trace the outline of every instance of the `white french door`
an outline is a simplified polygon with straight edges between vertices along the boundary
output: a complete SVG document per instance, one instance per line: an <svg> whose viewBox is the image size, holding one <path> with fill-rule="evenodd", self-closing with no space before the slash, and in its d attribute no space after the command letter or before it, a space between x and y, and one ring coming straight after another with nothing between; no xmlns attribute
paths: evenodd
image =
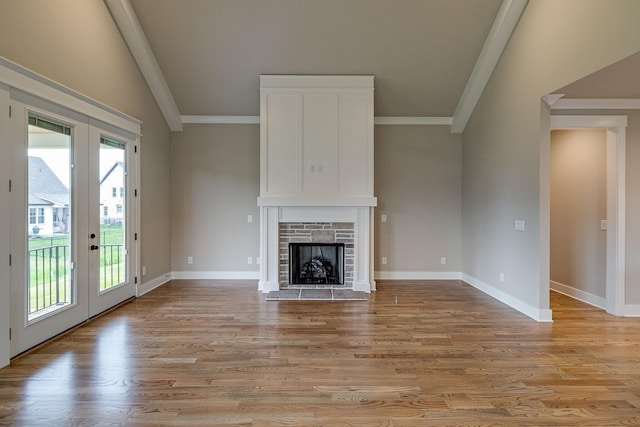
<svg viewBox="0 0 640 427"><path fill-rule="evenodd" d="M11 357L16 355L135 295L137 247L135 229L137 210L133 200L137 175L135 153L136 137L60 107L22 96L30 103L14 97L11 103L14 141L11 198Z"/></svg>

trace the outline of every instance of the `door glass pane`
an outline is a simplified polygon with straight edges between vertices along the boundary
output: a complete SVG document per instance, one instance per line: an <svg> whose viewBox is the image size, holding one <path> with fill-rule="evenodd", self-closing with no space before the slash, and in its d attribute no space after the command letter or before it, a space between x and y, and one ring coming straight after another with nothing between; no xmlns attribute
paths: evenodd
<svg viewBox="0 0 640 427"><path fill-rule="evenodd" d="M125 144L103 137L100 143L100 240L100 291L107 290L126 281L126 252L125 248L126 202L126 183Z"/></svg>
<svg viewBox="0 0 640 427"><path fill-rule="evenodd" d="M27 252L27 285L28 317L29 321L69 305L73 301L71 264L72 260L71 235L72 230L71 165L71 128L30 115L28 129L28 169L26 222Z"/></svg>

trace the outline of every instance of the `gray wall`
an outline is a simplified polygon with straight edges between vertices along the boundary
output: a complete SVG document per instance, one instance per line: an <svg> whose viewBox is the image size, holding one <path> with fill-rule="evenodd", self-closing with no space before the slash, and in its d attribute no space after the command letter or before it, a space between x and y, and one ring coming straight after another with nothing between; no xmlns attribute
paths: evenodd
<svg viewBox="0 0 640 427"><path fill-rule="evenodd" d="M247 256L259 256L259 210L256 203L259 190L259 127L255 125L185 125L184 131L172 135L172 270L183 272L258 272L258 265L247 265ZM375 193L378 198L375 233L376 269L388 272L421 272L460 271L460 197L461 177L460 166L461 144L459 135L452 135L447 127L401 126L375 126ZM388 265L380 266L380 256L388 256ZM380 223L381 213L388 215L388 223ZM254 223L247 223L247 215L253 215ZM187 256L193 256L193 265L187 264ZM439 259L447 257L447 265L441 265Z"/></svg>
<svg viewBox="0 0 640 427"><path fill-rule="evenodd" d="M172 135L172 265L173 271L185 271L220 272L259 271L255 258L259 256L259 210L257 206L260 170L259 125L185 125L183 131ZM187 264L187 256L193 256L193 265ZM253 223L247 223L247 215L253 215ZM246 259L253 256L254 263L249 266Z"/></svg>
<svg viewBox="0 0 640 427"><path fill-rule="evenodd" d="M636 22L640 12L640 2L630 0L613 2L601 0L536 0L529 3L496 68L463 134L462 164L463 170L463 214L462 221L463 251L463 272L470 277L484 283L535 310L545 310L549 308L548 285L549 258L548 227L548 189L549 143L548 120L540 106L540 97L582 77L640 50L640 27ZM526 221L526 232L513 231L516 218ZM505 272L505 282L499 280L499 272Z"/></svg>
<svg viewBox="0 0 640 427"><path fill-rule="evenodd" d="M143 121L141 145L141 263L147 267L147 275L141 282L170 273L170 177L169 172L170 134L163 117L106 7L103 1L67 0L33 2L17 1L2 1L3 22L0 26L0 55L75 90Z"/></svg>
<svg viewBox="0 0 640 427"><path fill-rule="evenodd" d="M375 194L378 199L378 206L375 212L375 270L387 272L433 272L450 271L459 272L461 268L461 238L460 234L461 202L461 135L452 135L447 126L375 126ZM387 257L387 265L381 265L382 256ZM380 217L387 214L387 223L382 223ZM446 265L441 265L440 257L446 257Z"/></svg>
<svg viewBox="0 0 640 427"><path fill-rule="evenodd" d="M625 279L626 283L625 302L629 304L640 304L640 111L626 111L628 118L628 125L626 133L627 142L626 147L626 231L625 235L626 269Z"/></svg>
<svg viewBox="0 0 640 427"><path fill-rule="evenodd" d="M604 299L606 295L606 231L601 230L600 220L606 219L606 129L582 129L580 130L556 130L551 132L551 167L550 174L551 190L550 279L554 282Z"/></svg>

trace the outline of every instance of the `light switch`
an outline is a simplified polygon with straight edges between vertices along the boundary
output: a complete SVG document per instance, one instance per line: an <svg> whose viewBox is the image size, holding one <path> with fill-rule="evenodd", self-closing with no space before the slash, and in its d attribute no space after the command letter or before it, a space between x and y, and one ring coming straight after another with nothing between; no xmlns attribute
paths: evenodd
<svg viewBox="0 0 640 427"><path fill-rule="evenodd" d="M601 220L600 223L600 229L603 230L607 230L608 226L607 220Z"/></svg>
<svg viewBox="0 0 640 427"><path fill-rule="evenodd" d="M385 223L386 221L387 223L387 216L386 214L382 214L381 217L381 222Z"/></svg>
<svg viewBox="0 0 640 427"><path fill-rule="evenodd" d="M523 220L515 220L515 224L514 226L516 231L525 231L525 221Z"/></svg>
<svg viewBox="0 0 640 427"><path fill-rule="evenodd" d="M252 223L253 219L253 216L252 215L248 215L247 217L247 221L248 223Z"/></svg>

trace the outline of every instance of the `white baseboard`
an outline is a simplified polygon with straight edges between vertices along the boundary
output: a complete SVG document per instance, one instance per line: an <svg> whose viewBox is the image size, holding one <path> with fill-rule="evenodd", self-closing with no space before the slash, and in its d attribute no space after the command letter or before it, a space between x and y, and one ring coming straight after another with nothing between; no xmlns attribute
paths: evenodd
<svg viewBox="0 0 640 427"><path fill-rule="evenodd" d="M260 271L174 271L172 274L173 279L181 279L192 280L196 279L213 280L259 280Z"/></svg>
<svg viewBox="0 0 640 427"><path fill-rule="evenodd" d="M166 283L172 279L171 273L167 273L145 282L138 286L137 293L137 298Z"/></svg>
<svg viewBox="0 0 640 427"><path fill-rule="evenodd" d="M505 304L526 315L539 322L552 322L552 311L549 309L541 309L530 305L478 279L463 273L462 276L462 280L479 290Z"/></svg>
<svg viewBox="0 0 640 427"><path fill-rule="evenodd" d="M461 272L424 272L412 271L408 272L388 271L377 271L373 273L376 280L461 280Z"/></svg>
<svg viewBox="0 0 640 427"><path fill-rule="evenodd" d="M570 286L559 283L560 282L550 281L550 289L575 299L586 303L593 306L606 310L606 299Z"/></svg>
<svg viewBox="0 0 640 427"><path fill-rule="evenodd" d="M624 316L627 317L640 317L640 304L626 304L624 307Z"/></svg>

